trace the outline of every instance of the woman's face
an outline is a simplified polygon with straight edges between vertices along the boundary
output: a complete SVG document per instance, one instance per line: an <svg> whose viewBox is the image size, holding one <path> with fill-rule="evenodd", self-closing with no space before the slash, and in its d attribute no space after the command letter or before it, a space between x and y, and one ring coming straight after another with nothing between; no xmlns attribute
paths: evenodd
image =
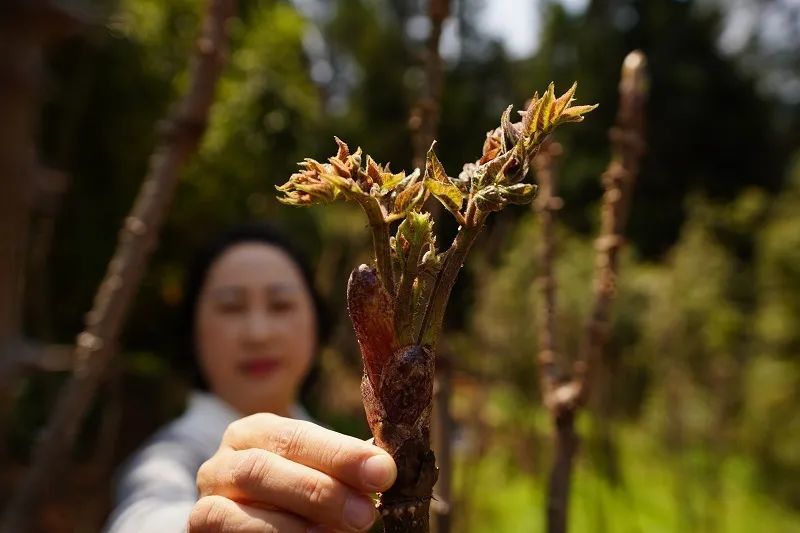
<svg viewBox="0 0 800 533"><path fill-rule="evenodd" d="M316 344L316 325L312 298L297 265L282 249L263 243L242 243L231 246L212 264L200 294L197 307L195 340L201 365L212 392L243 414L266 412L288 415L288 409L296 401L300 386L310 368Z"/></svg>

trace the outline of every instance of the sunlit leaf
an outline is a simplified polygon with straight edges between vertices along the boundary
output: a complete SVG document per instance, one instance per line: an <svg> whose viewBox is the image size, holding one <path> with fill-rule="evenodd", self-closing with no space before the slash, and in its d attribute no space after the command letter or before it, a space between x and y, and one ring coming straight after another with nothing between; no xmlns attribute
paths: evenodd
<svg viewBox="0 0 800 533"><path fill-rule="evenodd" d="M501 188L501 190L504 200L508 203L521 205L529 203L536 197L538 187L533 184L523 183L519 183L510 186Z"/></svg>
<svg viewBox="0 0 800 533"><path fill-rule="evenodd" d="M419 205L424 196L425 190L422 183L417 181L396 195L394 206L393 213L405 216L408 211Z"/></svg>
<svg viewBox="0 0 800 533"><path fill-rule="evenodd" d="M573 98L577 88L577 82L574 82L570 89L561 96L555 101L554 108L554 116L557 117L567 108L568 108L574 99Z"/></svg>
<svg viewBox="0 0 800 533"><path fill-rule="evenodd" d="M542 98L541 103L540 111L538 115L538 122L539 124L538 129L541 131L546 131L552 122L552 114L555 102L554 85L551 81L548 87Z"/></svg>
<svg viewBox="0 0 800 533"><path fill-rule="evenodd" d="M558 119L558 124L572 122L580 122L584 120L584 114L592 111L598 107L598 103L593 105L587 105L571 107L565 110Z"/></svg>
<svg viewBox="0 0 800 533"><path fill-rule="evenodd" d="M425 179L431 179L440 182L447 182L448 178L444 168L433 150L434 146L433 143L427 153L425 173Z"/></svg>
<svg viewBox="0 0 800 533"><path fill-rule="evenodd" d="M395 174L388 172L381 173L382 191L384 193L394 190L406 177L405 172L402 172Z"/></svg>
<svg viewBox="0 0 800 533"><path fill-rule="evenodd" d="M426 188L446 207L451 211L460 211L463 201L463 195L457 186L449 181L441 182L430 179L426 179L424 183Z"/></svg>

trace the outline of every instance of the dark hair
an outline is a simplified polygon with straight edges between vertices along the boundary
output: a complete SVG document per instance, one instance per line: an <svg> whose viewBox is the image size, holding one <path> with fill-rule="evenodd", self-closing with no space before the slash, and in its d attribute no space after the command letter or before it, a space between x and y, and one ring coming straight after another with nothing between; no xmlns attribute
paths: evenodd
<svg viewBox="0 0 800 533"><path fill-rule="evenodd" d="M266 223L246 223L229 228L197 252L186 273L184 284L181 320L184 347L180 355L183 369L189 373L195 388L208 391L209 385L201 369L196 344L196 329L195 319L199 297L211 267L229 248L242 243L261 243L276 247L286 253L299 269L303 280L312 298L316 327L317 348L327 340L330 327L325 306L314 286L311 270L307 259L279 229ZM311 368L301 387L300 398L305 401L318 376L319 370L319 360L316 354Z"/></svg>

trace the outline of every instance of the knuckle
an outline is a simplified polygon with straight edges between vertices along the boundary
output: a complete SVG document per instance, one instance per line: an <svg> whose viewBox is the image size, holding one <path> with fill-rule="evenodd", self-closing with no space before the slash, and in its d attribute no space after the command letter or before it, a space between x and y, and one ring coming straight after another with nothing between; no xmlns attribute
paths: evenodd
<svg viewBox="0 0 800 533"><path fill-rule="evenodd" d="M252 432L254 428L259 428L263 426L268 428L272 422L272 419L277 416L270 413L257 413L236 420L230 423L223 434L223 442L231 443L235 443L241 440L240 437L245 436Z"/></svg>
<svg viewBox="0 0 800 533"><path fill-rule="evenodd" d="M224 498L216 496L207 496L198 500L194 506L189 516L187 524L187 533L216 533L224 530L228 509L224 502Z"/></svg>
<svg viewBox="0 0 800 533"><path fill-rule="evenodd" d="M272 467L273 461L271 454L265 450L255 449L250 449L240 453L230 472L230 481L232 485L246 492L250 492L260 486L262 480L267 478Z"/></svg>
<svg viewBox="0 0 800 533"><path fill-rule="evenodd" d="M213 457L203 463L198 470L196 480L198 491L202 494L212 489L216 477L214 474L215 470L214 463L214 459Z"/></svg>
<svg viewBox="0 0 800 533"><path fill-rule="evenodd" d="M344 464L353 462L360 459L359 450L353 448L344 442L338 441L332 441L325 449L324 462L332 468Z"/></svg>
<svg viewBox="0 0 800 533"><path fill-rule="evenodd" d="M324 505L330 503L336 499L333 487L324 478L318 477L313 477L306 480L301 489L303 498L310 504L315 507Z"/></svg>
<svg viewBox="0 0 800 533"><path fill-rule="evenodd" d="M306 432L304 426L299 424L285 424L275 432L273 439L273 450L276 454L286 458L297 457L303 455L304 443Z"/></svg>
<svg viewBox="0 0 800 533"><path fill-rule="evenodd" d="M237 434L239 433L242 422L242 418L229 424L228 425L223 433L222 442L225 443L229 443L234 442Z"/></svg>
<svg viewBox="0 0 800 533"><path fill-rule="evenodd" d="M273 428L278 427L285 423L285 419L273 413L264 412L250 415L240 420L244 424L262 429L266 431L271 431Z"/></svg>

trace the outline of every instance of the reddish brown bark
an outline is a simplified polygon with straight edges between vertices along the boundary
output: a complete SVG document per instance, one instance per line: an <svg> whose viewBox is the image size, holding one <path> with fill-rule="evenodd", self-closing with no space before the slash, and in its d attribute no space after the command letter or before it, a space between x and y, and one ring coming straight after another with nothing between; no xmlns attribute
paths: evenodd
<svg viewBox="0 0 800 533"><path fill-rule="evenodd" d="M413 532L423 533L429 530L429 511L432 489L438 477L434 454L430 449L430 420L433 389L433 375L434 355L430 346L412 345L397 348L393 330L390 338L386 338L384 324L392 325L393 317L392 308L382 305L390 298L381 283L376 270L362 264L351 274L347 294L348 310L351 317L364 361L365 370L361 387L367 420L377 445L389 452L397 464L398 476L392 488L381 494L378 507L386 533Z"/></svg>

